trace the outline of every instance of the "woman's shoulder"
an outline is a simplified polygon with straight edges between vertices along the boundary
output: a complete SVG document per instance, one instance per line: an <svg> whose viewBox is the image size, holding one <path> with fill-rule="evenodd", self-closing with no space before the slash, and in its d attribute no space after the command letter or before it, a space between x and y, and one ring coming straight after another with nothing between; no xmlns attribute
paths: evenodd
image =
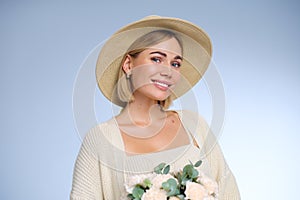
<svg viewBox="0 0 300 200"><path fill-rule="evenodd" d="M117 149L119 151L123 149L123 146L121 136L119 132L119 130L114 119L110 119L110 120L103 122L100 123L91 128L86 134L83 139L82 144L82 148L86 149L87 150L95 156L99 158L103 159L110 155L111 154L107 151L113 151L113 149Z"/></svg>
<svg viewBox="0 0 300 200"><path fill-rule="evenodd" d="M111 127L115 127L116 126L116 122L114 117L111 118L106 121L100 122L98 123L89 130L88 132L99 131L105 130Z"/></svg>
<svg viewBox="0 0 300 200"><path fill-rule="evenodd" d="M84 137L84 140L100 140L104 138L109 138L113 135L118 131L118 129L115 122L114 118L112 118L106 121L102 122L101 122L97 124L91 128L87 131Z"/></svg>

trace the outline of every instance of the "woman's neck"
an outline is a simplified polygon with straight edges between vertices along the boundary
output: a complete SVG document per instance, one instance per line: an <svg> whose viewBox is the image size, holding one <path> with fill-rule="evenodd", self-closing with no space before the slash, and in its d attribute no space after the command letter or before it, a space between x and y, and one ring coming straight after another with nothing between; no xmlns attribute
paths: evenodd
<svg viewBox="0 0 300 200"><path fill-rule="evenodd" d="M127 118L127 123L134 124L138 126L146 126L151 125L152 122L158 119L164 119L166 116L166 112L162 110L161 106L156 102L158 101L151 100L145 101L147 100L142 100L138 98L135 98L135 100L127 105L122 112Z"/></svg>

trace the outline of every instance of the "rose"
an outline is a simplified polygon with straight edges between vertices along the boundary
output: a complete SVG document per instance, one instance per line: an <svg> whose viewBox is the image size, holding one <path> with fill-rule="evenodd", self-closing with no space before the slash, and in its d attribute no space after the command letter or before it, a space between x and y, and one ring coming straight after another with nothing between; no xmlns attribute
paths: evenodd
<svg viewBox="0 0 300 200"><path fill-rule="evenodd" d="M202 172L198 170L199 172L199 177L197 178L197 182L201 183L208 192L209 195L216 194L218 193L218 186L217 182L214 181L207 176Z"/></svg>
<svg viewBox="0 0 300 200"><path fill-rule="evenodd" d="M186 184L185 195L186 195L185 199L196 200L202 200L209 195L208 194L208 193L204 187L200 184L193 182L188 181Z"/></svg>
<svg viewBox="0 0 300 200"><path fill-rule="evenodd" d="M153 187L147 190L146 191L143 195L141 199L142 200L167 200L167 195L166 191L162 190L158 188Z"/></svg>

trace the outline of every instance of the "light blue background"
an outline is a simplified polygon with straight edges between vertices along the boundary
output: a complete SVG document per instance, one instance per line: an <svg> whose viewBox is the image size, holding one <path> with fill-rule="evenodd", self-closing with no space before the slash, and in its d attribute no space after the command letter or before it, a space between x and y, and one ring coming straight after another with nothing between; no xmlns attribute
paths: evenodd
<svg viewBox="0 0 300 200"><path fill-rule="evenodd" d="M81 142L76 132L72 108L72 94L74 81L81 64L92 49L120 27L145 16L154 14L159 15L177 17L189 20L203 27L211 37L214 47L214 60L222 76L227 99L226 106L226 119L220 143L226 158L235 175L244 200L274 199L297 199L300 176L299 171L300 95L299 91L300 79L300 18L299 14L300 4L296 1L263 0L243 1L232 0L222 1L211 0L203 1L167 1L157 0L147 1L137 0L117 1L113 0L107 1L7 1L0 1L0 90L1 94L0 113L1 126L0 151L0 200L39 200L68 199L72 180L73 167Z"/></svg>

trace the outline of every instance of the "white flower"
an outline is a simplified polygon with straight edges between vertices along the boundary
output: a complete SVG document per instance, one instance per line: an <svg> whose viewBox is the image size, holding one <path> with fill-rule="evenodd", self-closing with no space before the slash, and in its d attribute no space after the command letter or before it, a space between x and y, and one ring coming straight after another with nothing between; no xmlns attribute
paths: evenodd
<svg viewBox="0 0 300 200"><path fill-rule="evenodd" d="M179 198L175 196L172 196L168 199L171 200L181 200Z"/></svg>
<svg viewBox="0 0 300 200"><path fill-rule="evenodd" d="M167 196L166 191L163 190L158 188L151 187L148 191L147 189L146 191L143 195L141 199L142 200L167 200Z"/></svg>
<svg viewBox="0 0 300 200"><path fill-rule="evenodd" d="M217 182L211 179L202 172L199 171L199 176L197 180L197 181L201 183L208 192L209 195L216 194L218 194L218 186Z"/></svg>
<svg viewBox="0 0 300 200"><path fill-rule="evenodd" d="M205 188L200 184L193 182L188 181L186 184L186 188L185 193L186 196L185 199L192 200L202 200L206 197L208 197L208 194Z"/></svg>
<svg viewBox="0 0 300 200"><path fill-rule="evenodd" d="M134 188L137 184L144 186L145 186L144 184L144 180L147 179L151 180L154 175L155 174L149 173L151 174L141 174L130 176L127 178L125 185L126 192L131 193L132 193L132 192Z"/></svg>
<svg viewBox="0 0 300 200"><path fill-rule="evenodd" d="M156 177L155 175L151 181L153 189L154 188L158 188L158 189L162 187L162 183L167 181L168 179L172 178L176 180L177 181L172 175L168 174L157 174Z"/></svg>
<svg viewBox="0 0 300 200"><path fill-rule="evenodd" d="M127 177L125 185L126 193L121 198L121 200L125 200L127 195L128 194L132 194L134 188L139 185L143 188L145 192L140 200L166 200L168 199L167 195L167 191L162 188L162 184L170 179L175 180L178 185L178 181L175 177L177 173L184 174L182 169L180 169L167 174L155 174L157 173L140 174ZM210 178L206 175L198 168L193 168L198 170L199 174L196 181L197 182L187 181L184 193L185 195L185 200L217 200L218 194L218 185L216 181ZM181 199L175 196L171 196L173 197L169 197L169 200L179 200ZM145 179L148 179L147 183L145 184Z"/></svg>

